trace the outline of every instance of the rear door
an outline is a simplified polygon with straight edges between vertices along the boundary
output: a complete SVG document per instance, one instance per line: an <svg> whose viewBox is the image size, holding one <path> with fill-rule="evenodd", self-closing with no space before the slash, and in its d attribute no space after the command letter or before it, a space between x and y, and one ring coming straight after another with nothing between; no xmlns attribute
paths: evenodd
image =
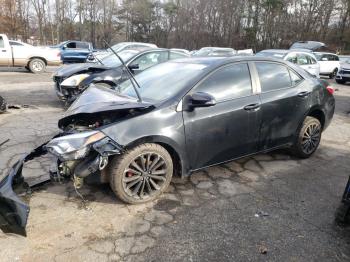
<svg viewBox="0 0 350 262"><path fill-rule="evenodd" d="M255 64L259 78L261 92L260 96L261 102L261 116L260 137L259 150L265 150L270 149L293 142L297 129L309 107L310 101L310 93L311 91L307 85L305 80L293 70L282 64L274 62L255 62Z"/></svg>
<svg viewBox="0 0 350 262"><path fill-rule="evenodd" d="M238 63L225 66L218 69L213 72L192 89L189 94L200 92L204 92L213 96L216 101L216 105L209 107L196 108L192 111L183 111L186 139L186 146L192 169L196 169L226 161L235 158L256 152L259 134L259 126L260 110L259 112L260 102L259 97L253 90L254 85L251 80L249 68L247 63Z"/></svg>
<svg viewBox="0 0 350 262"><path fill-rule="evenodd" d="M8 66L10 65L10 61L12 57L11 51L10 47L6 44L5 40L0 34L0 66Z"/></svg>

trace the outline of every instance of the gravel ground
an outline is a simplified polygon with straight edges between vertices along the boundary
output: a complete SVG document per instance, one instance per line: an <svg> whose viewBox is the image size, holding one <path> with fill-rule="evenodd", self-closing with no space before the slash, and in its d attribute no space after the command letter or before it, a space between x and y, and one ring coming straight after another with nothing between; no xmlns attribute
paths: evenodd
<svg viewBox="0 0 350 262"><path fill-rule="evenodd" d="M350 156L350 86L333 84L336 89L336 113L332 123L325 132L319 149L312 158L305 160L295 159L283 151L274 152L243 159L194 173L190 178L183 180L175 178L168 190L158 201L142 205L128 206L119 201L106 185L86 185L81 192L88 201L84 206L71 184L50 184L32 194L30 198L31 211L27 228L28 236L24 237L0 233L1 261L193 261L350 261L350 231L334 225L334 212L339 203L349 174ZM24 108L10 109L8 113L0 115L0 142L10 139L0 150L0 173L3 177L11 165L24 153L45 141L58 132L57 121L64 112L63 105L56 99L50 72L36 76L19 69L14 72L0 71L0 94L6 98L9 104L28 105ZM25 176L47 175L50 159L44 156L27 164L24 170Z"/></svg>

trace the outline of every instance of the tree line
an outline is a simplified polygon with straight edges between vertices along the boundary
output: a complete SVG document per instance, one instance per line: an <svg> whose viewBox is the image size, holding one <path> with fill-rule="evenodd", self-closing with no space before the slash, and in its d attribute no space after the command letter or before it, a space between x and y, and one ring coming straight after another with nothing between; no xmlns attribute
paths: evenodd
<svg viewBox="0 0 350 262"><path fill-rule="evenodd" d="M20 39L26 42L34 42L41 45L51 45L67 40L82 40L92 42L95 47L104 48L104 40L112 44L123 41L131 41L152 42L161 47L175 47L193 50L205 46L223 46L238 49L252 48L258 50L269 48L288 48L291 43L300 40L313 40L325 42L331 49L350 54L350 0L0 0L0 32L8 35L13 39Z"/></svg>

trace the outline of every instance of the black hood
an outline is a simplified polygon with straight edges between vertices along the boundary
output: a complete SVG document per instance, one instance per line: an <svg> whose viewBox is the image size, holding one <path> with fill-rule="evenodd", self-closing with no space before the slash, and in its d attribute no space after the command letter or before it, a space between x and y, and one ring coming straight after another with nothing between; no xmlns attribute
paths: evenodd
<svg viewBox="0 0 350 262"><path fill-rule="evenodd" d="M77 119L81 116L93 115L96 114L114 111L149 108L153 106L151 103L145 102L140 102L135 98L124 96L119 94L115 91L106 87L92 84L87 90L83 92L80 96L68 109L62 119L60 119L58 124L60 128L64 127L71 122L71 120Z"/></svg>
<svg viewBox="0 0 350 262"><path fill-rule="evenodd" d="M74 64L68 65L63 66L56 71L55 74L57 76L63 77L67 77L71 76L80 72L85 72L93 70L100 70L102 71L107 69L109 68L105 66L97 63L78 63Z"/></svg>

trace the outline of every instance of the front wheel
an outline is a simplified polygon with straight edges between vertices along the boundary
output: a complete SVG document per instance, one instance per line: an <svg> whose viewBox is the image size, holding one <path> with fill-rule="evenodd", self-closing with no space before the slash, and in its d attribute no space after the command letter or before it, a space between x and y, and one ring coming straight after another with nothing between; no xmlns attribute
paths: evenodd
<svg viewBox="0 0 350 262"><path fill-rule="evenodd" d="M322 126L319 120L313 117L307 116L304 121L300 130L298 136L292 149L292 152L297 156L301 158L308 158L315 152L319 145L321 138L322 130Z"/></svg>
<svg viewBox="0 0 350 262"><path fill-rule="evenodd" d="M339 69L335 68L332 73L330 73L329 77L330 79L334 79L336 77L338 70Z"/></svg>
<svg viewBox="0 0 350 262"><path fill-rule="evenodd" d="M345 84L346 81L338 79L336 79L336 82L339 84Z"/></svg>
<svg viewBox="0 0 350 262"><path fill-rule="evenodd" d="M339 207L337 208L335 216L335 220L337 224L342 225L350 225L350 206L344 203L341 203Z"/></svg>
<svg viewBox="0 0 350 262"><path fill-rule="evenodd" d="M46 66L45 62L41 59L37 58L33 59L29 62L29 70L33 73L43 73L45 70Z"/></svg>
<svg viewBox="0 0 350 262"><path fill-rule="evenodd" d="M146 143L138 146L113 159L111 163L110 185L115 194L123 201L130 204L135 204L147 202L153 200L165 191L170 184L173 172L173 164L171 156L165 148L157 144L150 143Z"/></svg>

